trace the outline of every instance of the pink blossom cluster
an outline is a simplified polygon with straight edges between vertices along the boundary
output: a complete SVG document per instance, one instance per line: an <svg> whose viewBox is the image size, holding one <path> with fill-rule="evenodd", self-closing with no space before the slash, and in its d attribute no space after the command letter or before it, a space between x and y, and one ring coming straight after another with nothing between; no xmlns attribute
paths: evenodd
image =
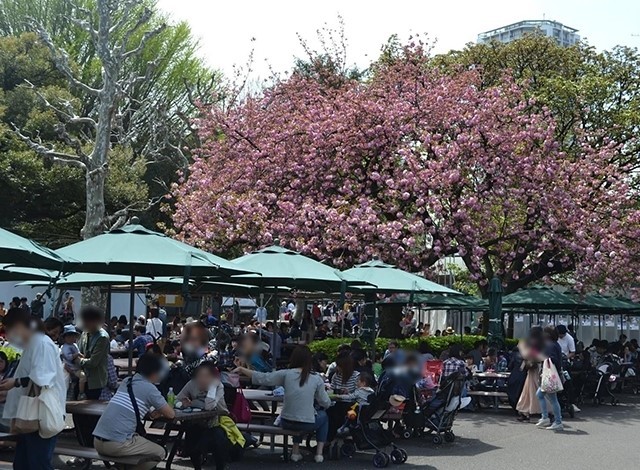
<svg viewBox="0 0 640 470"><path fill-rule="evenodd" d="M568 154L556 139L553 116L534 111L523 90L506 76L499 87L483 88L478 70L447 75L432 67L425 52L419 46L406 48L403 56L378 68L368 81L345 80L338 86L328 86L296 74L230 109L209 108L198 124L203 143L187 177L173 187L174 222L182 239L218 251L239 246L246 250L269 244L278 236L283 244L344 269L375 255L412 271L424 270L446 256L459 255L481 287L494 275L501 276L508 291L567 272L578 286L624 287L640 282L638 264L626 261L638 256L640 229L638 197L629 184L629 171L616 161L616 142L592 149L592 135L577 132Z"/></svg>

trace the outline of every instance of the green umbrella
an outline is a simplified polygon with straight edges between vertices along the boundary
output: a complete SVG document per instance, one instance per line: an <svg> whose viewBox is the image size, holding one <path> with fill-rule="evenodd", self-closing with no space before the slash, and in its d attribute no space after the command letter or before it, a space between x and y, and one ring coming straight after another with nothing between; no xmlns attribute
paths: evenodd
<svg viewBox="0 0 640 470"><path fill-rule="evenodd" d="M502 344L503 340L503 313L502 315L503 299L502 295L503 291L502 284L499 278L495 277L491 279L488 294L488 298L489 310L488 314L489 322L489 333L493 343Z"/></svg>
<svg viewBox="0 0 640 470"><path fill-rule="evenodd" d="M252 271L243 269L224 259L171 238L163 234L147 229L139 224L138 219L134 217L129 225L65 247L55 251L60 255L76 259L80 264L73 272L80 272L152 277L159 276L209 276L213 277L245 274Z"/></svg>
<svg viewBox="0 0 640 470"><path fill-rule="evenodd" d="M568 295L544 286L535 286L526 288L505 296L502 299L502 307L510 309L515 309L545 311L565 311L575 309L580 307L580 303L575 300Z"/></svg>
<svg viewBox="0 0 640 470"><path fill-rule="evenodd" d="M342 273L334 268L305 256L298 252L276 245L261 249L235 259L231 262L239 269L256 272L262 276L236 276L230 282L239 284L254 285L262 287L287 287L307 291L339 292L344 280L350 285L357 284L366 284Z"/></svg>
<svg viewBox="0 0 640 470"><path fill-rule="evenodd" d="M49 269L63 269L66 263L71 260L47 248L42 246L31 240L24 238L6 230L0 228L0 263L13 264L18 266Z"/></svg>
<svg viewBox="0 0 640 470"><path fill-rule="evenodd" d="M134 323L135 294L136 276L152 277L159 276L182 276L184 281L183 290L188 297L190 276L224 276L249 273L253 271L243 269L221 258L173 239L163 234L149 230L140 225L137 217L133 217L129 225L57 250L61 256L72 258L80 263L75 272L124 275L130 276L130 324ZM132 349L129 355L129 366L132 362Z"/></svg>
<svg viewBox="0 0 640 470"><path fill-rule="evenodd" d="M372 291L383 293L405 292L408 293L443 293L455 295L461 295L461 293L426 279L420 276L402 270L392 265L387 264L375 258L373 260L344 271L344 273L357 280L371 284L370 286L362 286L357 289L363 292Z"/></svg>
<svg viewBox="0 0 640 470"><path fill-rule="evenodd" d="M0 281L20 281L33 280L48 281L51 276L51 271L35 268L19 268L12 264L0 264Z"/></svg>

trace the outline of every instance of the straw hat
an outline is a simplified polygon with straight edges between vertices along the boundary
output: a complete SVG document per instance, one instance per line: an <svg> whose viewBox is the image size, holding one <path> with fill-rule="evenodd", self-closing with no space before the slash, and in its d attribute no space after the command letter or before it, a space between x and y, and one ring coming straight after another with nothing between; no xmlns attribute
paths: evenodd
<svg viewBox="0 0 640 470"><path fill-rule="evenodd" d="M397 407L401 405L405 402L406 398L400 395L395 394L397 395L391 395L389 399L389 404L394 407Z"/></svg>

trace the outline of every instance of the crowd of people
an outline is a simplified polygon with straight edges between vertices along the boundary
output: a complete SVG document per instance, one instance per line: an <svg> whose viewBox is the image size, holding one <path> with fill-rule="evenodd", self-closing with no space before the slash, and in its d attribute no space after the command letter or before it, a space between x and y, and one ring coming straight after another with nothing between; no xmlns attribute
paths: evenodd
<svg viewBox="0 0 640 470"><path fill-rule="evenodd" d="M166 455L164 448L144 436L143 418L174 419L176 404L221 412L218 417L188 427L183 454L189 457L196 469L202 468L204 455L212 453L217 470L222 470L229 461L241 458L243 449L256 441L252 436L239 431L229 413L235 397L236 375L245 376L255 388L283 388L285 400L277 423L284 428L315 433L317 444L314 460L322 463L327 452L331 458L337 451L335 444L345 426L345 419L354 403L364 405L387 378L394 377L388 400L396 402L430 396L448 377L461 376L465 381L463 394L497 384L475 377L479 371L512 372L502 385L517 395L514 404L521 421L529 421L532 415L540 415L536 426L556 431L563 429L562 414L557 394L541 386L542 364L551 363L559 373L567 370L567 362L582 360L594 367L612 354L632 363L638 362L638 343L623 336L614 344L597 341L585 349L566 326L532 328L528 337L513 351L500 350L479 339L468 351L454 342L437 356L430 348L428 337L419 341L417 351L403 350L398 342L390 340L384 353L372 355L355 336L340 345L334 359L321 352L313 354L306 344L318 337L318 331L340 338L344 320L357 327L357 308L352 318L336 315L335 306L316 305L304 312L300 323L294 319L291 303L282 305L280 324L268 320L262 311L246 324L231 324L223 311L210 307L198 318L169 317L158 301L151 301L145 314L131 325L124 316L106 319L103 311L94 305L81 308L77 319L81 329L57 315L42 319L29 303L18 298L2 315L4 341L22 352L19 361L12 362L0 351L0 403L3 409L2 428L8 432L19 401L31 384L56 390L61 401L74 399L109 400L107 411L85 431L96 449L105 456L144 456L148 462L135 468L151 468ZM24 468L49 469L56 438L43 439L37 432L18 436L15 460ZM136 373L119 382L111 353L131 349L137 358ZM302 461L299 436L293 440L292 461ZM440 365L436 375L427 373L435 362Z"/></svg>

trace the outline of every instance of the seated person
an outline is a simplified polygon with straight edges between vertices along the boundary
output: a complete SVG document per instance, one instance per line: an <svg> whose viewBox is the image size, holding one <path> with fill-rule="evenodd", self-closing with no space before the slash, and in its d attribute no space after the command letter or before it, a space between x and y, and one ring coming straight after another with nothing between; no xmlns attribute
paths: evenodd
<svg viewBox="0 0 640 470"><path fill-rule="evenodd" d="M134 337L133 341L129 343L129 349L133 349L137 354L138 356L142 356L146 351L147 345L154 342L152 337L146 333L146 327L143 325L136 325L134 328Z"/></svg>
<svg viewBox="0 0 640 470"><path fill-rule="evenodd" d="M226 416L219 416L205 423L195 423L189 426L186 432L184 454L190 457L195 470L200 470L202 466L203 454L212 453L217 470L224 470L232 455L239 453L244 445L245 440L231 419ZM178 394L177 399L185 407L190 407L208 410L217 410L224 414L229 413L224 397L224 387L220 379L220 372L213 362L208 361L202 363L195 369L194 376ZM233 443L226 430L230 426L231 438L235 438Z"/></svg>
<svg viewBox="0 0 640 470"><path fill-rule="evenodd" d="M138 360L135 375L123 382L100 418L93 433L95 450L106 456L121 457L129 456L146 457L149 461L136 466L135 470L149 470L156 467L158 463L165 458L165 449L141 436L139 432L143 426L142 420L153 406L154 410L150 415L151 418L163 417L169 419L175 418L175 412L168 404L154 384L159 381L163 368L162 359L155 355L143 354Z"/></svg>
<svg viewBox="0 0 640 470"><path fill-rule="evenodd" d="M374 385L374 380L371 374L362 371L357 378L357 388L351 393L330 395L330 397L338 400L350 402L354 402L361 406L369 404L369 396L374 393L373 387Z"/></svg>

